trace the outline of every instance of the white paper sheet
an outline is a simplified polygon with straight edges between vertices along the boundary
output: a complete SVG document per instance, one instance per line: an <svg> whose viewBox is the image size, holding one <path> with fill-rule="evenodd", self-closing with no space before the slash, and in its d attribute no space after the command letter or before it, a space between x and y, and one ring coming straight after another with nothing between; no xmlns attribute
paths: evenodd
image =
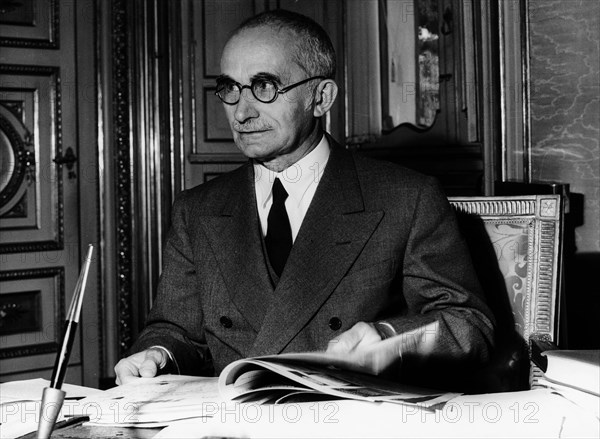
<svg viewBox="0 0 600 439"><path fill-rule="evenodd" d="M78 401L74 414L89 416L92 424L128 426L164 426L175 420L204 416L205 411L211 411L213 407L220 404L222 400L218 391L216 378L196 377L173 375L162 375L154 378L140 378L124 385L107 390L99 396L94 396Z"/></svg>
<svg viewBox="0 0 600 439"><path fill-rule="evenodd" d="M0 384L0 438L4 439L15 438L37 430L40 412L43 389L49 386L50 382L44 379L34 379L30 380L14 381ZM57 421L63 420L65 416L70 414L70 410L74 404L77 404L77 399L88 397L97 397L103 394L101 390L69 384L63 384L62 388L67 394Z"/></svg>

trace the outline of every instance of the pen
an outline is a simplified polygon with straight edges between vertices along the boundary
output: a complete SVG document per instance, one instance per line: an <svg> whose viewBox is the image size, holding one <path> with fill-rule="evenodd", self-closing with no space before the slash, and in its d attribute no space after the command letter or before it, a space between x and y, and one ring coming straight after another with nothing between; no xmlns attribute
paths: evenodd
<svg viewBox="0 0 600 439"><path fill-rule="evenodd" d="M77 327L81 311L87 277L91 261L93 251L93 247L90 243L88 250L82 269L79 276L67 315L60 350L57 355L50 384L50 386L44 389L43 394L37 434L38 439L46 439L50 437L65 397L66 393L60 389L63 383L67 368L69 358L75 337Z"/></svg>

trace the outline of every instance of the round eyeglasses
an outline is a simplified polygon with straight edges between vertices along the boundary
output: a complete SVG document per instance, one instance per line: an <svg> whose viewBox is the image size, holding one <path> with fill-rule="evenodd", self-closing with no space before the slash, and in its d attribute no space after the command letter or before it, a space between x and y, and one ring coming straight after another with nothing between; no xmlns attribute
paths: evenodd
<svg viewBox="0 0 600 439"><path fill-rule="evenodd" d="M217 89L215 93L223 103L230 105L234 105L238 103L244 88L250 89L254 98L263 103L271 103L275 101L280 94L283 94L296 87L315 79L327 79L323 76L314 76L284 87L280 89L275 81L269 79L259 78L253 79L250 85L241 85L240 83L230 80L217 81Z"/></svg>

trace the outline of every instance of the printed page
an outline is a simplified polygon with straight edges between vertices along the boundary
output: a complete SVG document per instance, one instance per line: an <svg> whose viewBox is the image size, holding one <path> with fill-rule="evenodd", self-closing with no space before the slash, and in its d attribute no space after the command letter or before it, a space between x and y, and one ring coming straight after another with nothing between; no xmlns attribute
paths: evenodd
<svg viewBox="0 0 600 439"><path fill-rule="evenodd" d="M242 397L249 402L248 394L261 392L273 392L274 399L287 402L285 396L291 392L301 399L308 396L302 393L317 392L334 398L346 398L369 401L383 401L413 404L428 407L443 403L457 396L458 394L413 387L380 379L369 375L331 367L331 363L340 359L323 353L310 353L306 354L287 354L239 360L227 366L223 371L219 379L219 387L224 399L234 399Z"/></svg>

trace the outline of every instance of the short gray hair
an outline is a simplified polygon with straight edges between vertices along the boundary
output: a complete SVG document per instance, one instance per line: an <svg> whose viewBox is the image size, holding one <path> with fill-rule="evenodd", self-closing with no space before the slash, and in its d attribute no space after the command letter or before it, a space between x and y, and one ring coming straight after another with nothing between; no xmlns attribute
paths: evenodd
<svg viewBox="0 0 600 439"><path fill-rule="evenodd" d="M242 23L234 32L232 36L237 35L245 30L266 26L276 30L286 30L298 37L295 41L295 50L291 53L295 61L309 76L323 76L330 79L334 79L336 72L336 59L333 45L327 33L318 23L306 16L286 10L278 9L277 10L267 11L252 17Z"/></svg>

